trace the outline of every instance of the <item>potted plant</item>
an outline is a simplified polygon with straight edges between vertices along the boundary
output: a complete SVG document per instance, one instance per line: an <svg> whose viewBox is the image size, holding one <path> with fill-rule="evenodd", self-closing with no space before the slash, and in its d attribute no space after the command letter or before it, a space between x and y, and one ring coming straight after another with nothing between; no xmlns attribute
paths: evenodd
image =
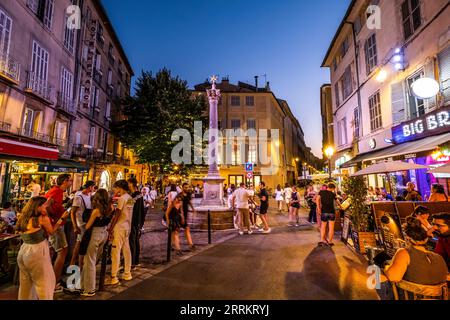
<svg viewBox="0 0 450 320"><path fill-rule="evenodd" d="M365 244L368 246L372 246L376 244L376 240L375 233L370 228L370 215L371 213L370 208L367 202L367 195L368 189L362 176L358 176L354 177L348 177L344 179L343 186L343 190L350 200L350 206L348 209L350 215L351 225L351 234L355 249L361 254L365 254Z"/></svg>

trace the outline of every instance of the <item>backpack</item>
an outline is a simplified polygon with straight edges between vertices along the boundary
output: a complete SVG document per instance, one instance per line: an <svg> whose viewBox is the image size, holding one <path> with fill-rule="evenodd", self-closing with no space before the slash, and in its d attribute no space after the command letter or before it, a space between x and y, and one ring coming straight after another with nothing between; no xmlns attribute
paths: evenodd
<svg viewBox="0 0 450 320"><path fill-rule="evenodd" d="M82 214L82 221L86 223L88 222L91 216L93 209L88 209L86 206L84 199L80 194L79 196L83 203L85 209Z"/></svg>

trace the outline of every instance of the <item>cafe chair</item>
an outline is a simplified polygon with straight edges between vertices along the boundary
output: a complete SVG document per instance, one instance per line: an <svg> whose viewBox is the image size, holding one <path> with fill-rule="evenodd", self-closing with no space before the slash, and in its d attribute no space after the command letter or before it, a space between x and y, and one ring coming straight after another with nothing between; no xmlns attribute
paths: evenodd
<svg viewBox="0 0 450 320"><path fill-rule="evenodd" d="M400 300L399 295L399 288L404 292L404 300L410 300L410 294L412 294L412 300L448 300L448 287L446 282L438 285L422 285L402 280L402 281L396 283L392 283L392 287L394 295L394 300Z"/></svg>

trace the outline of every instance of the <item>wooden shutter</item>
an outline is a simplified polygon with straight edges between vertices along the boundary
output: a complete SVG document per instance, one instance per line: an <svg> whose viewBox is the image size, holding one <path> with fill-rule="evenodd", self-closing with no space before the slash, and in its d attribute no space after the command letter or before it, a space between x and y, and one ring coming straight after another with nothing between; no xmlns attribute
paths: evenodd
<svg viewBox="0 0 450 320"><path fill-rule="evenodd" d="M433 79L436 79L435 70L435 62L434 58L428 58L424 66L424 73L425 77ZM434 98L426 99L426 102L427 112L429 112L436 108L437 103L436 102L437 97L432 97Z"/></svg>
<svg viewBox="0 0 450 320"><path fill-rule="evenodd" d="M444 102L445 103L449 103L450 101L450 46L444 50L440 53L438 54L439 72L439 76L441 84L441 91L443 96Z"/></svg>
<svg viewBox="0 0 450 320"><path fill-rule="evenodd" d="M401 82L395 83L391 85L391 98L392 108L393 122L394 124L402 122L405 120L405 108L406 110L405 100L404 83L402 80Z"/></svg>

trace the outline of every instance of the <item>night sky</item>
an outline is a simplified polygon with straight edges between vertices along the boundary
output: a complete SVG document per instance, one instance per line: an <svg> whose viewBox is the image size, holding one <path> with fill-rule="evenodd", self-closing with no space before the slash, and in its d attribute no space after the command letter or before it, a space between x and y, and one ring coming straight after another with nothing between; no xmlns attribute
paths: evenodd
<svg viewBox="0 0 450 320"><path fill-rule="evenodd" d="M102 0L137 76L142 70L155 71L165 67L188 82L191 88L213 74L230 77L230 82L235 83L242 81L254 84L254 75L260 75L259 84L264 83L266 74L272 90L278 98L287 100L294 114L299 120L305 133L306 142L317 156L321 157L322 140L320 110L320 85L329 82L329 70L320 68L321 62L351 0L218 0L212 1L198 0Z"/></svg>

